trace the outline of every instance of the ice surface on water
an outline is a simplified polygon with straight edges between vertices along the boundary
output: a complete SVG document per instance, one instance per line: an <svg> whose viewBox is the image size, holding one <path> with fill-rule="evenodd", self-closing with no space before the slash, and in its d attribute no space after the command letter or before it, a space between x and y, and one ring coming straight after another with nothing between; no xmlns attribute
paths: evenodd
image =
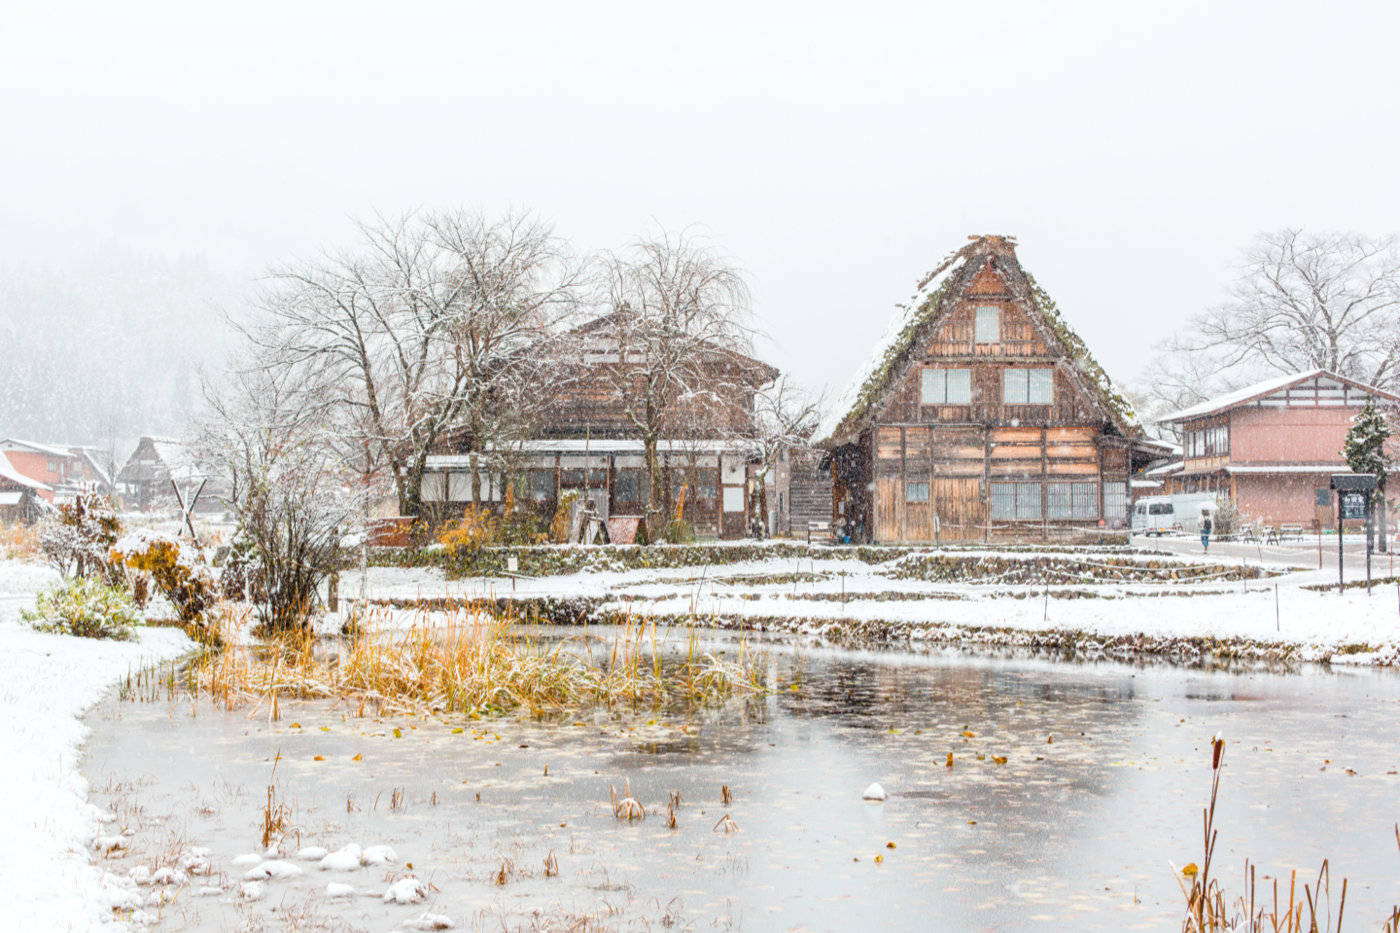
<svg viewBox="0 0 1400 933"><path fill-rule="evenodd" d="M221 898L183 896L161 909L167 929L226 930L246 916L382 930L409 924L426 910L469 928L478 923L527 923L537 910L559 924L586 914L612 925L728 922L761 928L927 928L930 916L952 929L1008 921L1086 929L1164 929L1178 924L1180 896L1168 862L1198 861L1200 814L1209 787L1209 738L1222 728L1230 738L1217 825L1221 830L1217 870L1233 884L1250 855L1264 874L1298 868L1310 878L1324 855L1350 880L1346 914L1364 926L1391 905L1399 862L1391 826L1400 783L1400 679L1388 674L1222 674L1180 669L801 650L801 683L792 691L794 652L774 649L776 693L691 720L590 714L550 723L519 720L357 719L333 704L281 702L281 722L201 705L109 702L93 715L86 771L99 806L145 808L139 834L105 866L116 872L153 859L176 838L212 848L211 862L230 884ZM282 849L392 846L395 862L265 881L262 899L240 903L236 855L259 847L267 780L277 756L277 784L294 817ZM609 787L626 781L649 813L646 821L618 823L609 806ZM414 907L385 903L380 896L408 875L422 881L427 899ZM873 780L889 792L879 807L860 798ZM332 897L327 885L354 884L358 896ZM667 828L668 799L677 791L676 830ZM553 853L559 874L548 878L543 862ZM714 831L726 814L739 831Z"/></svg>

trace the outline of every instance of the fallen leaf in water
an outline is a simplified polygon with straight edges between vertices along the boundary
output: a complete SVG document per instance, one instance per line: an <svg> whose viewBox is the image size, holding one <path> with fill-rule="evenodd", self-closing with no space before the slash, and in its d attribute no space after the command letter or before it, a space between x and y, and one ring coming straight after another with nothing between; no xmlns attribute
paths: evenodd
<svg viewBox="0 0 1400 933"><path fill-rule="evenodd" d="M298 729L302 727L299 722L294 722L290 724L290 728L294 728Z"/></svg>
<svg viewBox="0 0 1400 933"><path fill-rule="evenodd" d="M351 761L361 761L363 756L362 757L362 753L357 753L352 757Z"/></svg>
<svg viewBox="0 0 1400 933"><path fill-rule="evenodd" d="M877 854L874 859L875 863L879 864L883 862L883 855Z"/></svg>
<svg viewBox="0 0 1400 933"><path fill-rule="evenodd" d="M402 738L402 730L396 727L392 731L393 737L398 738Z"/></svg>
<svg viewBox="0 0 1400 933"><path fill-rule="evenodd" d="M951 769L954 765L954 757L952 752L947 753L945 764L947 768Z"/></svg>
<svg viewBox="0 0 1400 933"><path fill-rule="evenodd" d="M891 849L896 849L896 843L892 841L886 843L886 848Z"/></svg>
<svg viewBox="0 0 1400 933"><path fill-rule="evenodd" d="M1001 765L1005 765L1009 759L1005 756L999 756L993 755L992 759L996 764Z"/></svg>
<svg viewBox="0 0 1400 933"><path fill-rule="evenodd" d="M465 731L461 726L452 728L452 734L461 734Z"/></svg>
<svg viewBox="0 0 1400 933"><path fill-rule="evenodd" d="M970 739L976 737L974 732L967 730L963 730L961 734L964 737Z"/></svg>
<svg viewBox="0 0 1400 933"><path fill-rule="evenodd" d="M326 756L321 755L317 755L313 757L313 761L324 761Z"/></svg>

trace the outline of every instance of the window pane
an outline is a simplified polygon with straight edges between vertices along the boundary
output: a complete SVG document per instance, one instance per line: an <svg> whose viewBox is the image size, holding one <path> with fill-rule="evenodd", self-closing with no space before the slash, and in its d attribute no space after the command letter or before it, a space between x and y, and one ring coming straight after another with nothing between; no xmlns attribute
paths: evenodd
<svg viewBox="0 0 1400 933"><path fill-rule="evenodd" d="M1063 483L1052 483L1047 486L1047 518L1052 519L1069 519L1073 517L1071 499L1071 484Z"/></svg>
<svg viewBox="0 0 1400 933"><path fill-rule="evenodd" d="M1042 485L1038 482L1022 482L1016 484L1016 520L1039 520L1042 516Z"/></svg>
<svg viewBox="0 0 1400 933"><path fill-rule="evenodd" d="M1026 370L1008 369L1003 371L1004 388L1003 397L1003 404L1025 404L1027 395L1027 375Z"/></svg>
<svg viewBox="0 0 1400 933"><path fill-rule="evenodd" d="M723 488L723 505L724 511L729 513L744 512L744 494L743 487L735 486L727 486Z"/></svg>
<svg viewBox="0 0 1400 933"><path fill-rule="evenodd" d="M946 370L946 400L948 404L971 404L971 370L967 369Z"/></svg>
<svg viewBox="0 0 1400 933"><path fill-rule="evenodd" d="M1053 371L1049 369L1029 369L1028 404L1053 404Z"/></svg>
<svg viewBox="0 0 1400 933"><path fill-rule="evenodd" d="M992 520L1009 520L1014 518L1015 508L1014 485L1010 483L992 483L990 487L991 497L990 505Z"/></svg>
<svg viewBox="0 0 1400 933"><path fill-rule="evenodd" d="M994 306L983 306L976 309L975 343L1000 343L1000 310Z"/></svg>
<svg viewBox="0 0 1400 933"><path fill-rule="evenodd" d="M1094 519L1098 518L1098 503L1097 499L1098 487L1096 483L1073 483L1072 488L1072 517L1079 520Z"/></svg>
<svg viewBox="0 0 1400 933"><path fill-rule="evenodd" d="M904 485L905 501L910 503L919 502L929 502L929 483L925 482L914 482L906 481Z"/></svg>
<svg viewBox="0 0 1400 933"><path fill-rule="evenodd" d="M636 472L628 471L622 471L615 476L614 496L616 500L630 503L639 501L639 477Z"/></svg>
<svg viewBox="0 0 1400 933"><path fill-rule="evenodd" d="M922 372L922 382L921 395L923 404L943 404L946 396L945 385L945 371L932 368L925 368Z"/></svg>

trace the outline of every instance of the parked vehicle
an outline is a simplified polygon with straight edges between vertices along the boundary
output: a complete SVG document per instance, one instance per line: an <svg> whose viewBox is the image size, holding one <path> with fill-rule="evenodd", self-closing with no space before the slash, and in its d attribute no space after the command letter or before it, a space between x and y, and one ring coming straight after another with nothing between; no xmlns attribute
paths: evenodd
<svg viewBox="0 0 1400 933"><path fill-rule="evenodd" d="M1131 522L1131 533L1149 536L1159 536L1167 534L1196 534L1199 529L1201 515L1204 510L1214 515L1220 504L1211 493L1186 493L1167 496L1149 496L1138 499L1134 504Z"/></svg>

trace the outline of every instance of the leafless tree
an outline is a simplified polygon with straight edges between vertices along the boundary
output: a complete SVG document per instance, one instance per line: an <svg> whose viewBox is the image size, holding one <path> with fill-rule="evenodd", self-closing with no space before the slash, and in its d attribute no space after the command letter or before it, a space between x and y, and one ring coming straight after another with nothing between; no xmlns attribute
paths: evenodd
<svg viewBox="0 0 1400 933"><path fill-rule="evenodd" d="M756 494L752 499L754 516L751 523L765 535L771 534L766 488L770 479L783 457L809 445L824 407L822 398L811 396L784 376L760 389L755 396L755 423L757 432L749 444L759 468L755 471Z"/></svg>
<svg viewBox="0 0 1400 933"><path fill-rule="evenodd" d="M1393 236L1374 238L1352 233L1310 234L1296 228L1259 235L1244 253L1227 301L1194 318L1186 330L1166 344L1164 357L1151 373L1157 395L1176 404L1191 404L1213 393L1265 375L1322 368L1389 389L1400 383L1400 242Z"/></svg>
<svg viewBox="0 0 1400 933"><path fill-rule="evenodd" d="M237 523L233 549L249 557L250 594L266 627L285 630L302 623L316 601L318 584L338 567L343 542L356 533L364 535L364 504L378 492L366 482L360 465L345 459L345 426L337 422L348 413L332 392L328 370L316 366L314 360L300 366L271 365L245 368L233 374L219 390L205 387L209 407L200 442L202 452L220 466L230 479L228 506Z"/></svg>
<svg viewBox="0 0 1400 933"><path fill-rule="evenodd" d="M743 382L752 340L750 293L743 275L700 237L690 232L663 232L637 240L625 251L605 255L598 264L600 299L609 312L592 333L605 345L609 384L643 446L646 467L648 512L654 513L670 500L670 489L658 489L658 447L661 439L693 436L706 429L718 413L747 392L746 386L725 384Z"/></svg>
<svg viewBox="0 0 1400 933"><path fill-rule="evenodd" d="M492 220L470 211L420 213L359 223L360 243L340 253L274 270L262 304L262 320L248 331L260 346L272 352L271 365L292 369L311 364L338 388L334 401L351 412L342 422L356 427L392 476L402 515L418 515L423 507L422 481L428 453L451 432L469 452L486 451L548 388L546 351L560 321L573 311L583 270L549 226L527 214L513 213ZM480 487L479 473L473 479L474 494Z"/></svg>

